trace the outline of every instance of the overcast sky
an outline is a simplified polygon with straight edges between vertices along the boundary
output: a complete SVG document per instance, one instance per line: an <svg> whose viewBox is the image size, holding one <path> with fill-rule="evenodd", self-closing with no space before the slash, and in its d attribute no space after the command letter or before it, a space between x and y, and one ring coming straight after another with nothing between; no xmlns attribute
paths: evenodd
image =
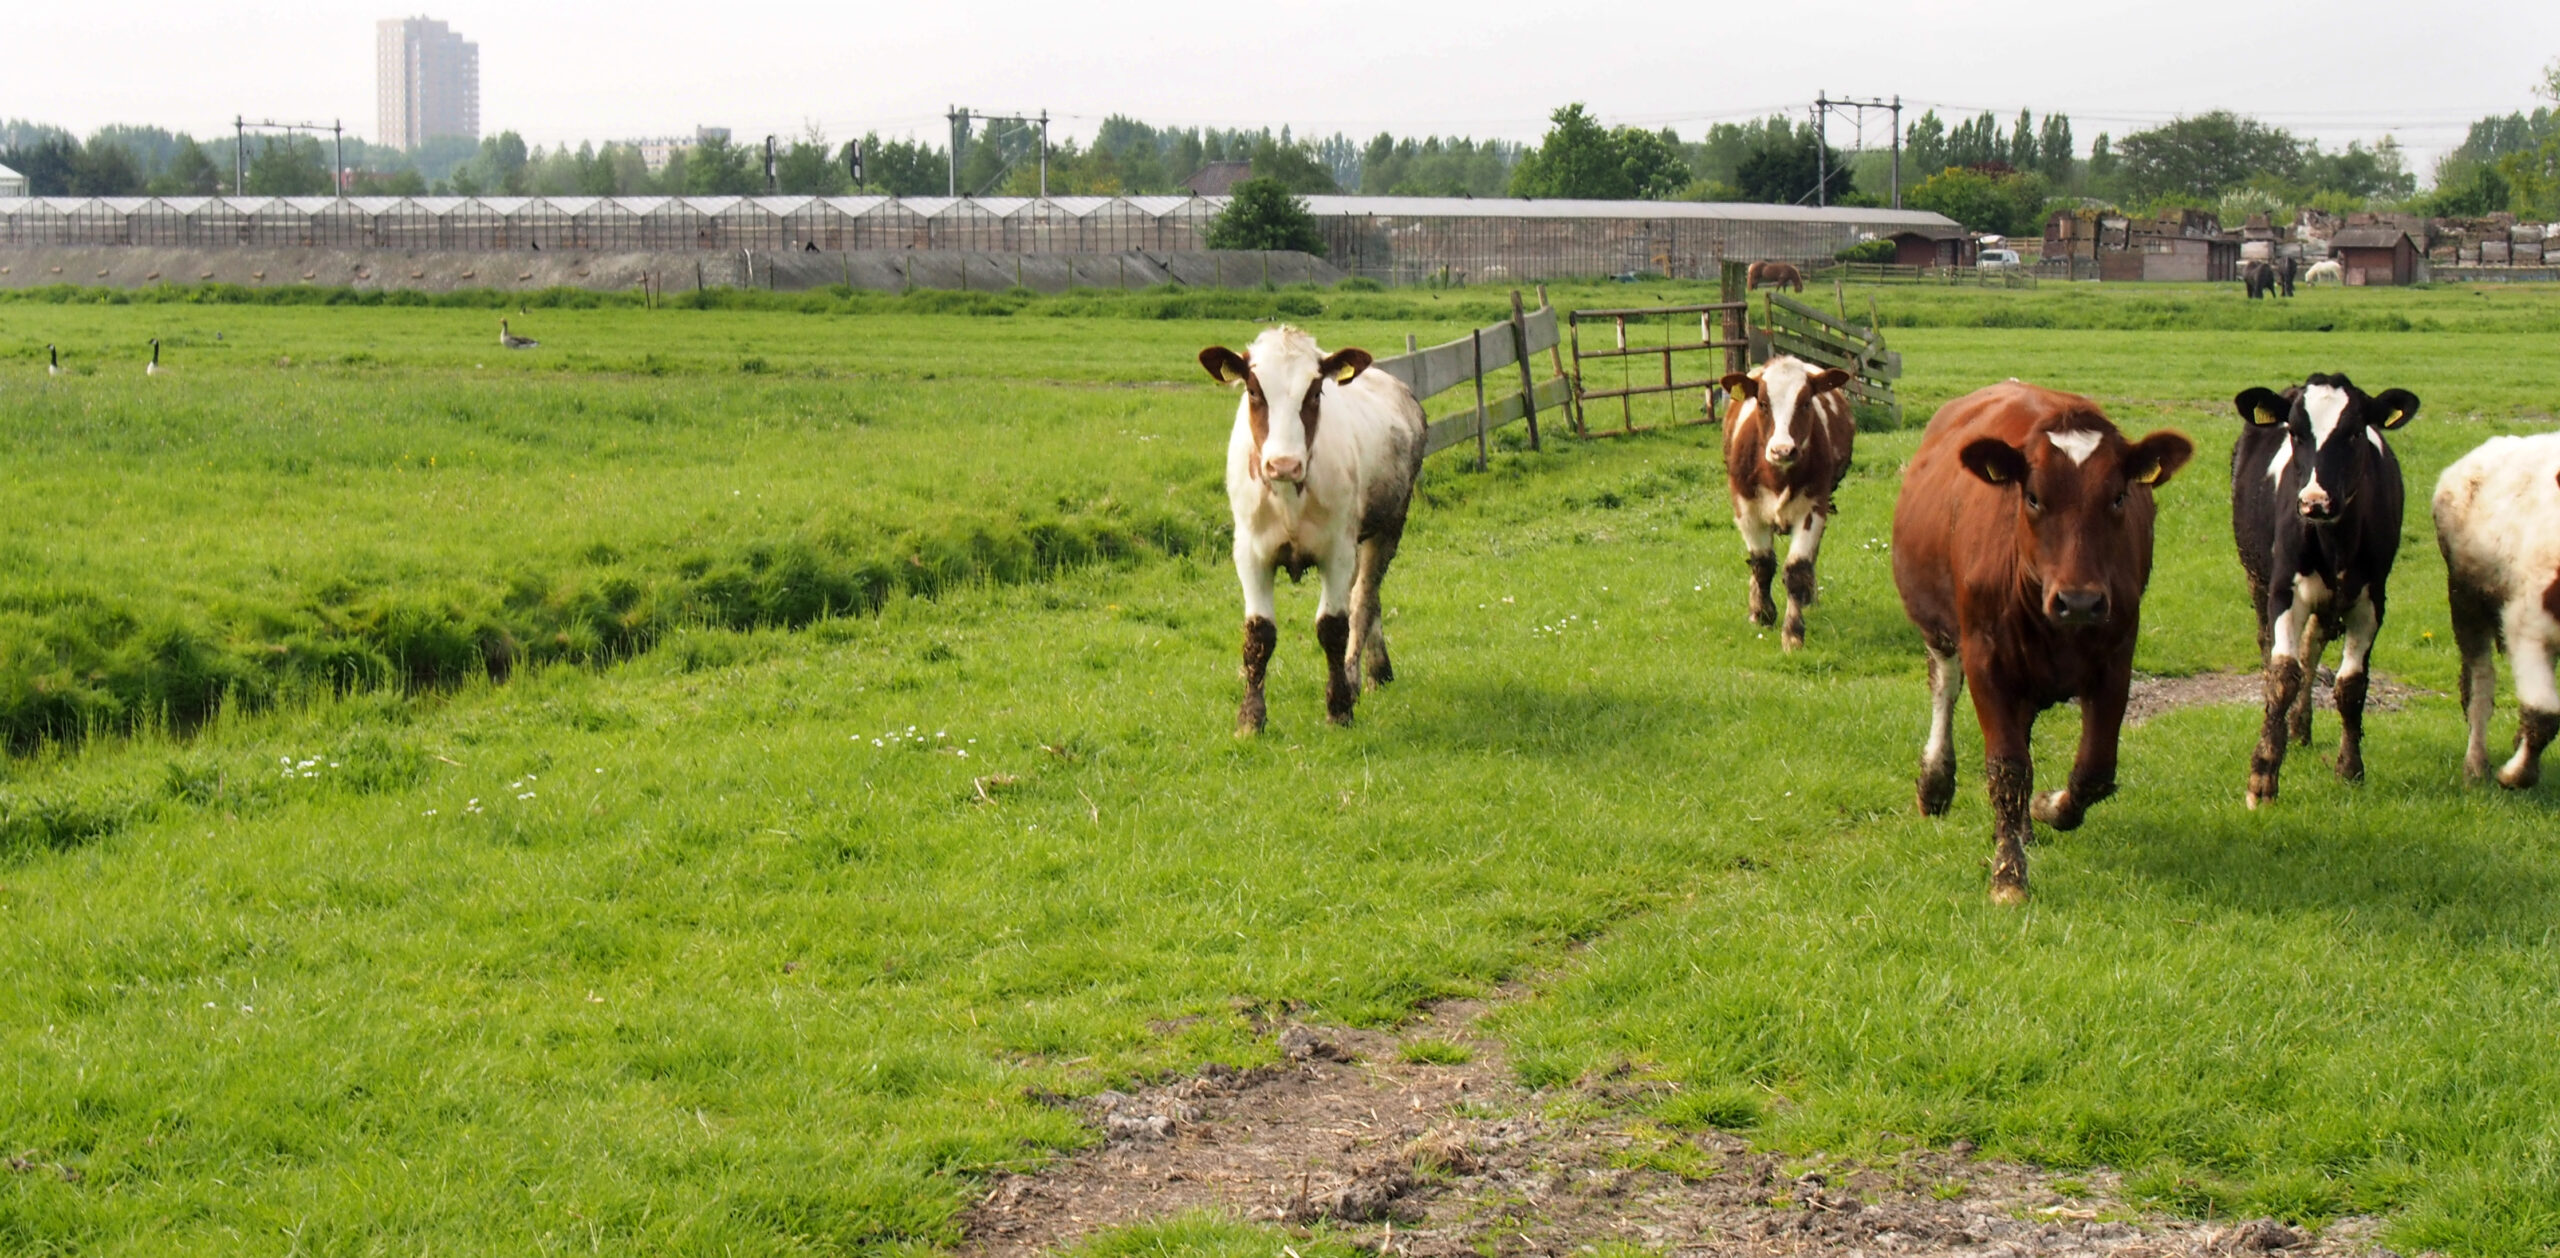
<svg viewBox="0 0 2560 1258"><path fill-rule="evenodd" d="M2532 108L2543 65L2560 56L2560 2L2503 0L2446 9L2350 0L2293 6L2171 3L2032 4L1926 3L1569 4L1284 2L1259 4L1073 3L563 3L436 0L430 10L480 45L483 132L514 128L534 144L686 133L697 124L727 125L743 138L819 125L837 140L869 130L940 140L946 107L1052 113L1055 137L1084 136L1114 111L1161 124L1294 127L1299 134L1458 134L1535 141L1555 105L1582 99L1604 120L1699 133L1708 122L1805 109L1816 93L1892 97L1949 114L2065 111L2083 148L2101 130L2121 135L2181 114L2229 107L2332 145L2393 134L2426 165L2480 115ZM375 20L400 12L312 0L232 5L126 0L120 3L16 5L0 80L0 113L88 131L110 122L155 123L211 136L238 113L300 120L342 118L356 135L375 133Z"/></svg>

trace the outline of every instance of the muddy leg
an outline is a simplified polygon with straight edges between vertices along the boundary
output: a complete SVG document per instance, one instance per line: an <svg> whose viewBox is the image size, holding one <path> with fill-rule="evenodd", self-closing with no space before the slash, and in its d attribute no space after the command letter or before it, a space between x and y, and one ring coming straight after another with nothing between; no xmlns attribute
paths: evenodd
<svg viewBox="0 0 2560 1258"><path fill-rule="evenodd" d="M2342 737L2335 765L2336 774L2345 781L2362 782L2364 774L2361 752L2364 713L2369 681L2367 670L2370 652L2381 626L2384 609L2378 587L2370 591L2346 614L2342 638L2341 659L2334 686L2335 700L2342 726Z"/></svg>
<svg viewBox="0 0 2560 1258"><path fill-rule="evenodd" d="M1748 616L1753 623L1765 627L1775 622L1775 611L1771 596L1771 585L1776 573L1774 550L1774 530L1758 518L1756 512L1743 502L1736 501L1736 524L1745 545L1750 577L1748 596Z"/></svg>
<svg viewBox="0 0 2560 1258"><path fill-rule="evenodd" d="M1268 664L1276 646L1276 625L1273 617L1275 566L1270 556L1257 553L1240 534L1233 552L1244 597L1245 617L1242 662L1245 692L1238 711L1236 732L1239 737L1257 735L1265 728L1266 712L1264 690Z"/></svg>
<svg viewBox="0 0 2560 1258"><path fill-rule="evenodd" d="M1315 630L1327 660L1327 716L1336 725L1349 725L1359 691L1350 625L1350 598L1354 555L1343 555L1321 565L1324 588Z"/></svg>
<svg viewBox="0 0 2560 1258"><path fill-rule="evenodd" d="M2487 735L2494 704L2496 681L2494 651L2497 628L2497 610L2457 581L2452 583L2450 604L2453 631L2462 659L2460 694L2469 730L2464 765L2466 777L2475 782L2489 775Z"/></svg>
<svg viewBox="0 0 2560 1258"><path fill-rule="evenodd" d="M2317 673L2320 660L2327 646L2320 620L2315 616L2306 619L2303 628L2303 641L2296 657L2303 663L2304 681L2288 715L2288 734L2294 744L2307 747L2311 744Z"/></svg>
<svg viewBox="0 0 2560 1258"><path fill-rule="evenodd" d="M2025 844L2031 836L2030 799L2032 792L2032 763L2024 758L1988 758L1985 769L1988 792L1995 819L1995 851L1990 894L1995 903L2022 904L2029 898Z"/></svg>
<svg viewBox="0 0 2560 1258"><path fill-rule="evenodd" d="M2264 709L2261 738L2253 756L2245 802L2252 809L2277 795L2281 770L2286 753L2289 716L2301 689L2307 686L2304 664L2296 655L2309 617L2307 604L2293 597L2291 587L2278 587L2276 594L2284 603L2275 609L2271 652L2264 673Z"/></svg>
<svg viewBox="0 0 2560 1258"><path fill-rule="evenodd" d="M2122 659L2114 662L2080 701L2083 728L2077 756L2066 788L2036 798L2032 810L2033 818L2059 831L2072 831L2082 822L2089 807L2113 794L2122 721L2129 697L2131 658L2129 649Z"/></svg>
<svg viewBox="0 0 2560 1258"><path fill-rule="evenodd" d="M1276 624L1266 617L1251 617L1245 621L1242 655L1245 692L1238 712L1236 733L1240 737L1257 735L1264 729L1266 721L1265 682L1268 664L1276 645Z"/></svg>
<svg viewBox="0 0 2560 1258"><path fill-rule="evenodd" d="M2532 788L2538 781L2541 755L2560 730L2560 688L2555 688L2554 668L2550 645L2539 638L2516 632L2510 624L2509 650L2520 706L2518 744L2513 756L2495 778L2502 787L2518 790Z"/></svg>
<svg viewBox="0 0 2560 1258"><path fill-rule="evenodd" d="M1815 568L1827 517L1816 511L1794 530L1784 571L1784 582L1787 600L1781 647L1791 652L1803 645L1805 634L1804 610L1817 600L1818 590Z"/></svg>
<svg viewBox="0 0 2560 1258"><path fill-rule="evenodd" d="M1383 632L1379 586L1397 548L1397 538L1381 536L1359 544L1358 566L1351 593L1351 635L1354 663L1364 669L1368 683L1382 686L1394 678Z"/></svg>
<svg viewBox="0 0 2560 1258"><path fill-rule="evenodd" d="M1963 691L1964 680L1960 662L1954 655L1941 655L1932 648L1927 655L1930 692L1930 724L1917 783L1918 805L1923 816L1943 816L1950 808L1955 789L1955 767L1952 746L1952 721L1954 708Z"/></svg>

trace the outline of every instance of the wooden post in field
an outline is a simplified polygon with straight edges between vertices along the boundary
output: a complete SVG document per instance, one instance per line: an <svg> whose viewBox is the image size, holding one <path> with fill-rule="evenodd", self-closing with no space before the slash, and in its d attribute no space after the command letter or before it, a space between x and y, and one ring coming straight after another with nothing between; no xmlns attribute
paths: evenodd
<svg viewBox="0 0 2560 1258"><path fill-rule="evenodd" d="M1744 335L1742 310L1738 308L1725 311L1723 321L1723 339L1734 343L1725 349L1726 374L1742 373L1748 367L1746 352L1740 343L1746 339ZM1720 284L1720 302L1747 304L1747 263L1728 260L1723 263Z"/></svg>
<svg viewBox="0 0 2560 1258"><path fill-rule="evenodd" d="M1518 289L1511 291L1512 316L1510 325L1522 389L1523 405L1531 450L1540 450L1540 442L1534 380L1530 363L1522 295Z"/></svg>
<svg viewBox="0 0 2560 1258"><path fill-rule="evenodd" d="M1568 319L1567 324L1576 366L1576 373L1571 383L1569 413L1576 437L1587 437L1581 381L1579 375L1581 356L1579 348L1579 321Z"/></svg>
<svg viewBox="0 0 2560 1258"><path fill-rule="evenodd" d="M1482 330L1478 329L1471 332L1474 383L1476 399L1476 436L1478 448L1478 471L1483 473L1488 467L1487 446L1487 414L1484 391L1482 347Z"/></svg>

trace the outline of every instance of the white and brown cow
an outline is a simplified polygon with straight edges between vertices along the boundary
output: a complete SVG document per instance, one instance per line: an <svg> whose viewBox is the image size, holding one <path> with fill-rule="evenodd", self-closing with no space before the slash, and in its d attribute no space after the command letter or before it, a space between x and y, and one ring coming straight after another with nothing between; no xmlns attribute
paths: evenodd
<svg viewBox="0 0 2560 1258"><path fill-rule="evenodd" d="M1844 387L1850 377L1839 369L1818 370L1803 360L1780 354L1747 374L1728 374L1721 383L1729 399L1724 429L1729 488L1750 571L1748 613L1754 622L1766 626L1775 619L1770 589L1776 569L1773 538L1781 530L1792 533L1784 577L1787 604L1781 645L1791 652L1804 641L1804 608L1817 600L1816 561L1835 493L1850 465L1855 430Z"/></svg>
<svg viewBox="0 0 2560 1258"><path fill-rule="evenodd" d="M2448 468L2439 480L2432 509L2447 570L2453 629L2463 658L2462 695L2469 726L2465 771L2474 779L2488 774L2487 730L2495 696L2494 648L2502 642L2509 654L2520 708L2517 749L2495 776L2501 786L2523 790L2538 782L2540 758L2560 727L2560 687L2555 687L2554 652L2560 650L2560 434L2494 438Z"/></svg>
<svg viewBox="0 0 2560 1258"><path fill-rule="evenodd" d="M1238 714L1238 735L1260 733L1265 723L1264 680L1276 642L1275 569L1286 566L1294 582L1313 566L1323 582L1315 633L1328 659L1328 715L1337 725L1350 723L1364 660L1368 679L1382 684L1393 678L1380 620L1379 586L1397 549L1425 451L1426 418L1405 383L1383 372L1370 372L1371 354L1352 347L1326 354L1308 332L1281 325L1261 333L1241 355L1222 346L1202 350L1198 358L1211 377L1244 390L1231 433L1226 480L1235 525L1234 556L1245 603L1243 670L1246 690Z"/></svg>

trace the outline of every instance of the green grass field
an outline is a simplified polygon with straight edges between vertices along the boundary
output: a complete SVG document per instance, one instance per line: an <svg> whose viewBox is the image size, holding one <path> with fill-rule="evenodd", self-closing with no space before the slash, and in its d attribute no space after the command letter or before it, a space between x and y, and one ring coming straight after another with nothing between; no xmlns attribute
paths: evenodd
<svg viewBox="0 0 2560 1258"><path fill-rule="evenodd" d="M2387 1214L2394 1247L2496 1255L2560 1250L2560 795L2465 788L2441 570L2422 506L2438 469L2492 434L2548 427L2560 405L2560 293L2312 290L2292 306L2248 306L2234 290L2049 286L2029 292L1869 289L1908 365L1912 431L1863 435L1803 653L1749 627L1713 429L1668 432L1433 463L1387 598L1400 679L1343 731L1324 726L1310 587L1286 591L1268 737L1233 740L1238 613L1218 477L1233 402L1193 364L1200 345L1250 339L1252 310L1094 297L955 305L822 295L742 309L538 308L514 319L544 350L500 351L493 309L106 303L76 293L0 302L0 726L0 1153L0 1248L13 1253L851 1253L941 1249L988 1171L1028 1167L1089 1137L1024 1090L1089 1091L1151 1071L1270 1059L1251 1013L1390 1023L1430 998L1529 982L1496 1024L1532 1083L1625 1065L1685 1085L1664 1122L1726 1124L1778 1148L1865 1153L1967 1137L1993 1156L2116 1167L2157 1208L2194 1213ZM2163 674L2252 667L2254 631L2226 526L2232 393L2320 369L2418 392L2425 409L2398 439L2414 502L2376 668L2442 694L2370 719L2362 788L2297 752L2276 806L2241 809L2253 710L2190 708L2128 732L2120 795L2033 854L2038 900L2012 912L1984 895L1990 829L1968 717L1954 814L1923 821L1910 804L1925 692L1883 549L1899 465L1937 402L2010 375L2095 394L2126 429L2181 426L2203 449L2168 489L2140 666ZM1255 295L1336 345L1443 340L1503 305L1485 292ZM1566 306L1698 298L1664 284L1559 289ZM2039 769L2059 773L2077 723L2057 710L2039 732ZM173 374L140 374L155 334Z"/></svg>

